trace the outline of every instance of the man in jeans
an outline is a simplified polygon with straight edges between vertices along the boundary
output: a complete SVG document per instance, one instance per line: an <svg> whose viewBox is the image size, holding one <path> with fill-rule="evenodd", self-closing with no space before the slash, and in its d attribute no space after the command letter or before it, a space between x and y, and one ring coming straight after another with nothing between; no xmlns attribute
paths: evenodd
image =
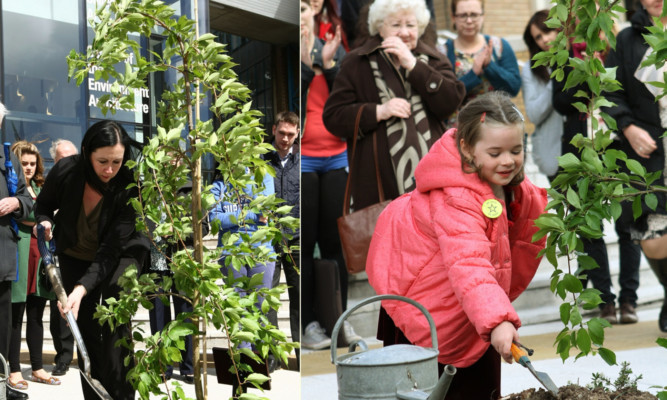
<svg viewBox="0 0 667 400"><path fill-rule="evenodd" d="M300 218L300 158L299 147L296 142L300 132L298 115L292 112L282 112L277 115L273 128L273 145L276 150L266 154L265 159L274 167L276 174L274 185L276 197L285 200L285 204L293 206L289 215L295 218ZM300 246L300 229L294 230L283 228L282 233L292 235L291 239L284 238L282 242L274 247L278 256L273 278L273 287L278 286L280 279L280 270L282 265L288 287L290 322L292 341L300 342L300 331L299 327L300 319L300 282L298 270L299 264L299 251L290 250L292 246ZM269 314L269 319L272 324L278 326L276 310L271 310ZM277 362L270 354L269 367L271 372L277 368ZM297 348L296 360L298 364L299 356Z"/></svg>

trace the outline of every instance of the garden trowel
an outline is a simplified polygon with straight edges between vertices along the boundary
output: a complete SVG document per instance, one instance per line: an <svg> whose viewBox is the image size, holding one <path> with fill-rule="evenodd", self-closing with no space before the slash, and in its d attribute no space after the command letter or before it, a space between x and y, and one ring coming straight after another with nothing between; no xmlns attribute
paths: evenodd
<svg viewBox="0 0 667 400"><path fill-rule="evenodd" d="M538 380L546 389L556 396L558 395L558 388L547 374L543 372L536 371L528 357L528 353L524 350L520 348L514 343L512 343L511 350L514 360L523 366L527 368Z"/></svg>
<svg viewBox="0 0 667 400"><path fill-rule="evenodd" d="M37 226L37 240L40 253L48 277L59 302L63 305L67 304L67 295L65 290L63 284L59 269L55 264L54 256L47 246L45 239L44 226L40 225ZM69 327L77 344L79 350L79 354L83 360L84 368L80 371L82 375L99 397L104 400L113 400L102 384L91 376L90 365L90 359L85 345L73 313L69 310L65 315L67 319Z"/></svg>

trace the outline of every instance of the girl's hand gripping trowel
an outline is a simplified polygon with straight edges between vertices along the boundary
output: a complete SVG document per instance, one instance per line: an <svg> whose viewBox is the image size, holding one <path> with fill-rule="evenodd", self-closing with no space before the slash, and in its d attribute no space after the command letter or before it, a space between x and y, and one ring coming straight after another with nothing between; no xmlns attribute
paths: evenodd
<svg viewBox="0 0 667 400"><path fill-rule="evenodd" d="M58 300L63 307L67 304L67 295L65 290L63 284L59 269L55 264L53 254L46 245L44 228L41 224L37 226L37 240L39 249L46 272ZM67 319L68 325L76 341L80 355L84 363L84 369L80 371L84 378L101 399L106 400L113 400L101 383L96 379L91 376L90 367L90 359L75 318L71 310L64 314Z"/></svg>
<svg viewBox="0 0 667 400"><path fill-rule="evenodd" d="M556 396L558 395L558 388L547 374L543 372L536 371L533 366L529 358L527 352L520 348L514 343L512 343L511 350L514 360L520 364L528 369L538 380L546 389Z"/></svg>

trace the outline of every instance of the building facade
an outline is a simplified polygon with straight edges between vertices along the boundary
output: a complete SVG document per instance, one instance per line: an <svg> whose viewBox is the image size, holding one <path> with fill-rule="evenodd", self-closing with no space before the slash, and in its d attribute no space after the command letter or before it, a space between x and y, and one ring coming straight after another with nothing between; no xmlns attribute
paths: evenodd
<svg viewBox="0 0 667 400"><path fill-rule="evenodd" d="M142 142L153 133L157 124L155 112L161 91L177 78L168 73L151 76L147 89L135 93L135 109L120 111L104 116L96 104L99 97L109 92L109 82L96 80L92 74L79 86L68 80L67 56L71 50L83 52L94 37L88 21L94 14L96 5L105 3L99 0L0 0L0 33L0 98L9 111L2 128L2 140L12 142L22 139L36 142L48 168L52 163L48 150L53 139L62 138L70 140L78 146L87 128L98 120L107 118L121 122L133 138ZM298 61L298 52L289 49L298 47L298 0L252 0L243 2L228 0L217 1L199 0L164 0L174 8L176 15L194 18L194 10L198 9L201 33L213 31L222 39L231 38L241 46L229 46L241 81L253 91L253 106L266 114L265 122L272 122L275 110L296 109L291 99L298 90L297 68L293 60ZM155 34L149 39L139 38L143 56L149 56L149 49L160 52L161 38Z"/></svg>

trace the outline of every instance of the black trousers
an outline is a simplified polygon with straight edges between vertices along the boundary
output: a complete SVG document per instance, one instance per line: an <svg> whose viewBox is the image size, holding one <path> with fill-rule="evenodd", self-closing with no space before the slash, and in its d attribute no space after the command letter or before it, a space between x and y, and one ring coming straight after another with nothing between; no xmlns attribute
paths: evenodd
<svg viewBox="0 0 667 400"><path fill-rule="evenodd" d="M315 244L318 245L322 259L331 259L336 261L339 267L342 307L345 311L347 304L348 276L341 247L337 224L337 218L342 215L345 187L347 179L347 172L342 168L321 173L311 172L302 173L301 235L302 249L301 276L301 325L304 329L309 323L318 319L318 312L315 308L315 302L313 264Z"/></svg>
<svg viewBox="0 0 667 400"><path fill-rule="evenodd" d="M279 250L281 249L275 249L279 255L275 265L275 269L273 278L272 287L276 287L280 282L280 272L282 267L285 273L286 283L288 287L290 325L290 329L293 342L300 342L300 330L299 326L300 316L300 278L296 268L300 266L300 251L294 251L289 255ZM270 322L276 326L278 325L277 312L271 309L267 316ZM290 246L299 244L299 238L289 241Z"/></svg>
<svg viewBox="0 0 667 400"><path fill-rule="evenodd" d="M9 358L9 347L11 335L11 324L7 322L12 320L11 286L12 281L0 281L0 321L5 321L0 324L0 353L7 361ZM0 370L5 376L9 376L9 371L5 371L4 365L0 365Z"/></svg>
<svg viewBox="0 0 667 400"><path fill-rule="evenodd" d="M93 318L97 305L104 299L118 296L120 289L117 283L119 278L127 267L132 264L139 266L143 265L143 260L137 260L130 258L121 258L118 268L107 281L84 296L78 314L77 323L90 358L92 377L101 383L114 400L135 400L135 390L126 378L128 372L135 365L132 361L126 367L123 360L132 353L124 347L115 345L116 341L122 338L131 339L131 332L129 324L117 326L113 332L106 323L103 327ZM67 293L71 293L78 280L90 266L90 262L81 260L62 254L59 258L64 287ZM85 400L100 400L98 396L83 377L80 377ZM80 351L77 358L79 367L82 371L85 366Z"/></svg>
<svg viewBox="0 0 667 400"><path fill-rule="evenodd" d="M192 311L192 305L182 298L178 296L167 296L167 298L172 300L174 311L172 316L171 301L169 305L164 305L160 299L156 297L152 301L154 308L149 311L151 334L161 332L168 323L175 319L178 314ZM192 335L188 335L185 340L185 349L181 351L182 360L179 365L179 370L181 375L193 375L194 371L193 360L193 342ZM173 375L173 366L169 365L164 372L168 375ZM161 285L162 276L157 280ZM189 319L185 321L191 322ZM164 291L160 290L161 294Z"/></svg>
<svg viewBox="0 0 667 400"><path fill-rule="evenodd" d="M614 292L611 278L606 244L603 238L587 239L582 237L584 251L595 260L599 267L594 269L585 271L587 278L582 283L585 288L590 280L594 288L601 291L600 297L603 302L599 306L600 310L607 304L614 304L616 296Z"/></svg>
<svg viewBox="0 0 667 400"><path fill-rule="evenodd" d="M68 328L66 320L61 317L57 304L57 300L50 300L50 331L56 352L55 361L54 359L56 365L61 362L69 365L73 361L74 339L69 328Z"/></svg>
<svg viewBox="0 0 667 400"><path fill-rule="evenodd" d="M42 358L44 330L43 327L43 314L47 299L34 295L27 295L26 302L12 303L12 336L10 341L9 362L11 372L20 372L20 354L22 334L22 322L24 314L27 310L26 327L26 340L29 351L31 367L34 372L43 368Z"/></svg>
<svg viewBox="0 0 667 400"><path fill-rule="evenodd" d="M458 369L452 380L450 387L444 400L495 400L500 398L501 390L501 357L491 345L482 357L470 366ZM401 330L395 326L394 321L381 306L378 327L378 339L382 340L385 347L396 344L412 344L405 336ZM438 364L439 376L443 373L446 364Z"/></svg>
<svg viewBox="0 0 667 400"><path fill-rule="evenodd" d="M632 214L624 209L622 214L615 224L615 229L618 236L619 251L620 259L619 278L620 293L618 297L619 301L619 305L626 303L636 306L638 298L637 294L637 290L639 286L639 269L642 255L640 245L632 240L629 228L633 224Z"/></svg>

